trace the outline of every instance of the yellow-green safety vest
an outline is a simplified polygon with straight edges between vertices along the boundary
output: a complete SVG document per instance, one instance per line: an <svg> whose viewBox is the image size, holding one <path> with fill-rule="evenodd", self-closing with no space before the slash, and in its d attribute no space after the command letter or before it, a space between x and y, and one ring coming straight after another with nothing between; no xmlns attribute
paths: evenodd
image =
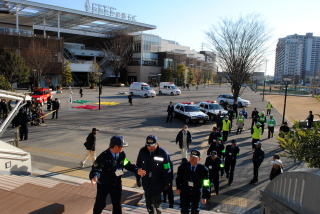
<svg viewBox="0 0 320 214"><path fill-rule="evenodd" d="M268 103L267 105L267 109L272 109L273 107L271 103Z"/></svg>
<svg viewBox="0 0 320 214"><path fill-rule="evenodd" d="M222 131L230 131L230 124L231 124L230 120L227 120L227 123L226 120L223 120L222 124L223 122Z"/></svg>
<svg viewBox="0 0 320 214"><path fill-rule="evenodd" d="M242 116L238 116L237 121L238 122L244 122L245 119L244 116L240 115Z"/></svg>
<svg viewBox="0 0 320 214"><path fill-rule="evenodd" d="M267 123L269 127L274 127L276 124L276 122L274 118L270 119L269 120L268 118Z"/></svg>
<svg viewBox="0 0 320 214"><path fill-rule="evenodd" d="M258 139L259 141L261 136L262 130L261 126L259 129L256 125L254 126L253 127L253 131L252 138L254 139Z"/></svg>

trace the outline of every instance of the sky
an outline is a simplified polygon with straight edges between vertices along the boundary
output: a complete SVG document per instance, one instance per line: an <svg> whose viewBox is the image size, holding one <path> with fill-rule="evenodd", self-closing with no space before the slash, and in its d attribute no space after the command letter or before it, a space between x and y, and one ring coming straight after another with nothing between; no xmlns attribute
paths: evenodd
<svg viewBox="0 0 320 214"><path fill-rule="evenodd" d="M198 51L202 50L209 50L208 41L205 33L210 30L213 26L218 24L221 19L230 18L234 19L251 14L259 15L265 23L270 34L270 42L267 44L269 49L266 54L266 66L262 66L259 71L264 72L272 76L274 72L275 54L276 45L279 38L294 34L304 34L311 32L316 36L320 36L320 0L91 0L91 2L111 6L117 8L117 11L123 12L137 16L136 21L154 25L158 28L147 32L158 35L164 39L173 40L182 45L188 46ZM33 1L80 10L84 10L84 6L85 0L33 0Z"/></svg>

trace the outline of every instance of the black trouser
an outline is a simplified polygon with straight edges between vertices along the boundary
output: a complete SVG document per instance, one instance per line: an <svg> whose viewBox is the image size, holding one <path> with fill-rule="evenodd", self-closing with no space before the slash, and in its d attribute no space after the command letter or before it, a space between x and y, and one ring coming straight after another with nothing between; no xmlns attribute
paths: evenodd
<svg viewBox="0 0 320 214"><path fill-rule="evenodd" d="M215 191L215 192L218 196L219 192L219 170L217 173L213 174L211 178L210 179L214 187Z"/></svg>
<svg viewBox="0 0 320 214"><path fill-rule="evenodd" d="M20 138L21 142L23 140L27 140L28 138L28 129L27 125L21 125L19 129Z"/></svg>
<svg viewBox="0 0 320 214"><path fill-rule="evenodd" d="M110 194L111 200L113 206L112 213L115 214L122 214L121 204L121 200L122 186L120 185L115 186L111 185L97 184L97 190L96 199L93 210L93 214L99 214L102 212L106 205L106 199L108 194Z"/></svg>
<svg viewBox="0 0 320 214"><path fill-rule="evenodd" d="M149 214L153 214L155 213L154 211L155 209L157 214L161 214L160 203L161 205L161 193L155 194L150 193L152 192L145 191L145 193L146 207Z"/></svg>
<svg viewBox="0 0 320 214"><path fill-rule="evenodd" d="M252 129L253 125L257 123L257 118L252 118L252 121L251 127Z"/></svg>
<svg viewBox="0 0 320 214"><path fill-rule="evenodd" d="M228 179L228 184L231 184L233 181L234 171L236 163L236 160L226 158L225 162L225 166L224 170L225 168L226 175Z"/></svg>
<svg viewBox="0 0 320 214"><path fill-rule="evenodd" d="M55 115L57 120L58 118L58 110L55 110L52 115L52 118L50 119L54 119Z"/></svg>
<svg viewBox="0 0 320 214"><path fill-rule="evenodd" d="M223 142L226 142L228 138L229 131L223 131L222 135L223 133Z"/></svg>
<svg viewBox="0 0 320 214"><path fill-rule="evenodd" d="M170 119L170 123L172 121L173 117L173 113L168 113L166 121L167 123Z"/></svg>
<svg viewBox="0 0 320 214"><path fill-rule="evenodd" d="M236 134L239 134L240 133L241 135L243 128L237 128L237 130Z"/></svg>
<svg viewBox="0 0 320 214"><path fill-rule="evenodd" d="M252 149L256 148L255 147L255 143L259 141L259 139L253 139L252 137Z"/></svg>
<svg viewBox="0 0 320 214"><path fill-rule="evenodd" d="M268 127L268 138L273 137L274 129L274 127Z"/></svg>
<svg viewBox="0 0 320 214"><path fill-rule="evenodd" d="M168 197L168 201L170 206L173 206L174 202L174 195L172 187L172 183L171 185L170 183L168 189L164 190L163 193L163 200L166 204L167 195Z"/></svg>
<svg viewBox="0 0 320 214"><path fill-rule="evenodd" d="M81 92L80 95L81 99L83 96L83 94Z"/></svg>
<svg viewBox="0 0 320 214"><path fill-rule="evenodd" d="M271 109L267 109L267 115L270 115L271 113Z"/></svg>
<svg viewBox="0 0 320 214"><path fill-rule="evenodd" d="M261 123L261 128L262 130L261 135L263 135L264 131L265 124L263 123Z"/></svg>
<svg viewBox="0 0 320 214"><path fill-rule="evenodd" d="M182 190L180 196L180 202L181 210L181 214L189 214L190 212L190 207L191 209L191 214L198 214L200 209L199 208L200 198L201 194L200 190L196 191Z"/></svg>
<svg viewBox="0 0 320 214"><path fill-rule="evenodd" d="M258 171L261 164L262 163L257 163L253 162L254 172L254 176L252 180L253 184L254 183L258 182Z"/></svg>

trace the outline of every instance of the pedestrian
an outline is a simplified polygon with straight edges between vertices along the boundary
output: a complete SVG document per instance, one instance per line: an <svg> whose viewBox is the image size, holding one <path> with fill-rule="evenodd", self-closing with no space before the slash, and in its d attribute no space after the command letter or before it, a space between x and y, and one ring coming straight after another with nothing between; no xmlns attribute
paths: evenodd
<svg viewBox="0 0 320 214"><path fill-rule="evenodd" d="M267 115L270 115L271 113L271 109L272 111L273 105L269 102L271 101L269 101L266 106L267 111Z"/></svg>
<svg viewBox="0 0 320 214"><path fill-rule="evenodd" d="M307 128L310 128L308 129L312 128L313 124L314 116L312 113L312 111L309 111L309 114L306 120L307 120Z"/></svg>
<svg viewBox="0 0 320 214"><path fill-rule="evenodd" d="M199 163L200 159L200 152L197 150L192 150L190 156L189 161L183 163L178 167L177 178L176 177L177 194L180 194L180 200L181 214L189 214L191 208L191 214L198 214L200 210L199 205L201 198L201 203L205 205L210 196L210 182L208 169L203 165Z"/></svg>
<svg viewBox="0 0 320 214"><path fill-rule="evenodd" d="M261 147L261 143L259 141L255 143L255 147L252 160L253 164L254 171L253 175L254 174L253 178L250 182L250 184L256 184L258 181L258 173L260 166L264 159L264 152Z"/></svg>
<svg viewBox="0 0 320 214"><path fill-rule="evenodd" d="M270 178L270 180L274 179L277 176L283 173L283 165L281 159L280 161L280 156L276 154L277 155L273 155L273 161L270 163L272 163L272 167L269 178Z"/></svg>
<svg viewBox="0 0 320 214"><path fill-rule="evenodd" d="M271 138L269 137L273 138L274 130L275 125L276 127L276 121L271 113L270 116L268 120L267 119L268 131L268 138Z"/></svg>
<svg viewBox="0 0 320 214"><path fill-rule="evenodd" d="M256 148L255 147L255 143L259 141L260 141L261 137L262 129L261 130L261 125L258 121L253 127L251 130L252 138L252 149Z"/></svg>
<svg viewBox="0 0 320 214"><path fill-rule="evenodd" d="M212 151L216 151L217 152L217 156L221 159L222 164L224 164L223 157L224 159L225 148L223 144L220 139L220 138L216 140L213 140L213 143L212 143L207 151L207 155L210 156ZM225 169L221 168L221 176L225 175L224 174L224 170Z"/></svg>
<svg viewBox="0 0 320 214"><path fill-rule="evenodd" d="M21 109L18 114L17 117L17 119L19 127L20 141L27 140L28 140L28 122L30 121L27 113L24 109Z"/></svg>
<svg viewBox="0 0 320 214"><path fill-rule="evenodd" d="M245 108L244 106L243 109L240 111L245 118L246 120L248 117L248 113Z"/></svg>
<svg viewBox="0 0 320 214"><path fill-rule="evenodd" d="M96 134L99 130L95 128L92 128L92 130L90 134L88 135L84 144L85 147L87 152L85 157L80 163L80 165L83 169L85 166L85 164L88 158L91 158L93 163L96 159L95 151L96 139Z"/></svg>
<svg viewBox="0 0 320 214"><path fill-rule="evenodd" d="M232 145L227 145L225 151L225 155L224 168L226 173L226 177L228 180L228 185L231 185L233 181L234 173L237 157L238 157L240 152L240 148L237 145L236 141L232 139L231 144Z"/></svg>
<svg viewBox="0 0 320 214"><path fill-rule="evenodd" d="M81 99L83 96L83 90L81 86L80 87L79 91L80 97Z"/></svg>
<svg viewBox="0 0 320 214"><path fill-rule="evenodd" d="M231 106L228 111L228 115L230 122L230 131L233 125L233 121L235 113L233 109L232 108Z"/></svg>
<svg viewBox="0 0 320 214"><path fill-rule="evenodd" d="M160 147L156 136L150 135L146 138L146 143L144 147L140 149L136 163L138 167L146 171L146 175L142 177L142 185L144 190L146 203L146 207L149 214L153 214L155 209L157 214L161 213L160 205L161 203L161 193L165 190L169 188L171 168L170 163L170 158L168 153L164 149Z"/></svg>
<svg viewBox="0 0 320 214"><path fill-rule="evenodd" d="M47 105L47 111L51 111L52 104L52 100L51 95L49 98L48 96Z"/></svg>
<svg viewBox="0 0 320 214"><path fill-rule="evenodd" d="M5 100L3 98L0 103L1 111L2 115L2 119L4 119L5 120L8 114L8 106Z"/></svg>
<svg viewBox="0 0 320 214"><path fill-rule="evenodd" d="M280 137L284 137L284 134L285 136L288 132L289 134L290 128L288 127L288 123L286 122L284 122L280 128L279 131L279 135Z"/></svg>
<svg viewBox="0 0 320 214"><path fill-rule="evenodd" d="M60 103L58 99L59 98L55 98L55 99L52 104L52 108L53 112L51 120L52 118L53 120L55 116L57 120L58 118L58 114L60 107Z"/></svg>
<svg viewBox="0 0 320 214"><path fill-rule="evenodd" d="M169 179L168 188L163 191L163 202L165 203L167 202L167 198L168 196L169 208L173 208L174 202L173 184L174 175L173 174L173 164L171 160L169 161L171 170L169 174Z"/></svg>
<svg viewBox="0 0 320 214"><path fill-rule="evenodd" d="M258 122L259 117L259 113L255 107L254 110L253 110L251 115L252 121L251 128L252 128L254 124Z"/></svg>
<svg viewBox="0 0 320 214"><path fill-rule="evenodd" d="M236 123L237 123L237 130L236 134L240 134L239 133L241 134L244 126L245 117L243 116L241 112L239 112L239 115L238 115Z"/></svg>
<svg viewBox="0 0 320 214"><path fill-rule="evenodd" d="M261 133L263 136L265 124L267 122L266 117L264 113L264 111L260 112L259 115L258 121L261 125L262 133Z"/></svg>
<svg viewBox="0 0 320 214"><path fill-rule="evenodd" d="M205 165L208 168L209 172L209 177L211 185L213 185L215 190L216 195L219 195L219 175L220 169L223 166L220 158L218 157L217 152L218 151L212 151L208 157L206 158Z"/></svg>
<svg viewBox="0 0 320 214"><path fill-rule="evenodd" d="M212 131L209 136L208 140L208 144L209 146L213 143L214 139L216 141L221 137L221 133L219 131L216 126L213 126Z"/></svg>
<svg viewBox="0 0 320 214"><path fill-rule="evenodd" d="M222 128L222 121L224 116L222 114L220 110L216 117L216 122L218 131L221 132Z"/></svg>
<svg viewBox="0 0 320 214"><path fill-rule="evenodd" d="M225 116L223 121L222 122L222 128L223 142L226 142L228 138L229 133L231 129L231 123L228 116Z"/></svg>
<svg viewBox="0 0 320 214"><path fill-rule="evenodd" d="M184 125L180 131L178 133L176 137L176 144L178 144L180 149L181 149L181 153L182 159L185 158L189 157L188 156L189 145L192 143L192 136L189 130L187 125Z"/></svg>
<svg viewBox="0 0 320 214"><path fill-rule="evenodd" d="M188 91L190 91L190 84L188 82L186 85Z"/></svg>
<svg viewBox="0 0 320 214"><path fill-rule="evenodd" d="M89 177L92 184L97 184L97 188L96 199L93 210L93 214L100 214L106 206L106 198L110 193L111 200L113 207L112 214L122 214L121 204L121 200L122 186L121 178L124 173L123 170L124 168L140 176L144 176L146 172L143 170L138 168L127 159L124 151L122 151L124 144L124 140L122 136L113 136L110 140L109 148L100 154L94 163L90 172Z"/></svg>
<svg viewBox="0 0 320 214"><path fill-rule="evenodd" d="M166 122L170 122L168 121L172 122L174 110L174 107L171 101L170 102L167 108L167 113L168 113L167 117Z"/></svg>
<svg viewBox="0 0 320 214"><path fill-rule="evenodd" d="M234 117L237 118L238 116L238 103L234 103L232 106L232 109L234 113Z"/></svg>
<svg viewBox="0 0 320 214"><path fill-rule="evenodd" d="M130 93L128 96L128 101L131 106L133 105L132 100L132 95Z"/></svg>

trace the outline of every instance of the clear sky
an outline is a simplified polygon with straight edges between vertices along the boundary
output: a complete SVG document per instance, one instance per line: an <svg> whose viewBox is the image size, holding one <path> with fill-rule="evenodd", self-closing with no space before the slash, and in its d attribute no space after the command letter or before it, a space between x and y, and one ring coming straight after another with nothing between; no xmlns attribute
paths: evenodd
<svg viewBox="0 0 320 214"><path fill-rule="evenodd" d="M199 52L202 48L202 44L208 42L204 32L209 30L211 26L218 23L221 18L236 18L250 14L258 14L266 23L271 35L270 47L267 56L268 61L267 66L267 74L273 74L274 68L275 50L278 38L293 34L304 34L311 32L320 37L320 0L91 0L91 2L112 6L121 12L137 15L136 21L156 25L158 29L149 32L160 36L165 39L174 40L183 45L189 46ZM84 10L84 6L85 0L32 0L37 2L50 4L80 10ZM266 70L264 65L260 71Z"/></svg>

